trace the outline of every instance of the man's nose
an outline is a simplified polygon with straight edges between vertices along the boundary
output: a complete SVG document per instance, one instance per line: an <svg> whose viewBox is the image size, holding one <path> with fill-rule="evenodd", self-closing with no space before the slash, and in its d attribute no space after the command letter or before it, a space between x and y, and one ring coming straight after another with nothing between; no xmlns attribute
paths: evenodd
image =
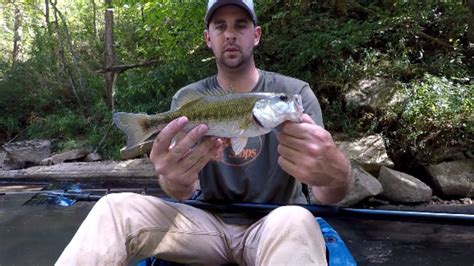
<svg viewBox="0 0 474 266"><path fill-rule="evenodd" d="M235 40L236 38L236 34L234 29L230 28L227 30L226 30L225 34L225 38L228 40Z"/></svg>

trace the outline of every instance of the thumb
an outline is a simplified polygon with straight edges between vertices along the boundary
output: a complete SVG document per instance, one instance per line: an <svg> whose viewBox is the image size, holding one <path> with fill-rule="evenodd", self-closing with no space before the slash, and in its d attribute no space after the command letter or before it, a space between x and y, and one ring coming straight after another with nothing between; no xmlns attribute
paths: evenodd
<svg viewBox="0 0 474 266"><path fill-rule="evenodd" d="M304 113L303 114L301 118L301 123L305 123L316 124L312 118L308 114Z"/></svg>

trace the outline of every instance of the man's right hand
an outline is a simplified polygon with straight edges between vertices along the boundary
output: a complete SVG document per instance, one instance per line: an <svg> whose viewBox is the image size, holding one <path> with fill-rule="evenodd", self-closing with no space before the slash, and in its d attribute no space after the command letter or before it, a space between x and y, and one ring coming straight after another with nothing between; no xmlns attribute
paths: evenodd
<svg viewBox="0 0 474 266"><path fill-rule="evenodd" d="M180 117L170 122L157 136L154 141L150 155L150 159L154 166L155 171L159 179L162 189L170 196L179 200L189 199L197 188L198 174L211 159L217 156L220 151L223 144L221 139L214 137L203 137L209 128L203 124L198 125L188 132L181 138L177 138L188 122L187 117ZM171 143L176 137L176 144L171 148Z"/></svg>

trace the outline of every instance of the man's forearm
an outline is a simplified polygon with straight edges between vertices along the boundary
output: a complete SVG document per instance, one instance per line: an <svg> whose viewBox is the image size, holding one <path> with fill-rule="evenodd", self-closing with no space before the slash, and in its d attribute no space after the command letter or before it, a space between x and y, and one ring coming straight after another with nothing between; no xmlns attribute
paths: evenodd
<svg viewBox="0 0 474 266"><path fill-rule="evenodd" d="M176 183L169 180L161 175L158 178L161 189L169 196L174 198L178 200L184 200L189 199L193 195L197 188L197 181L190 185L185 185Z"/></svg>
<svg viewBox="0 0 474 266"><path fill-rule="evenodd" d="M339 202L345 198L348 193L349 193L353 186L352 173L352 168L349 163L348 169L342 174L343 178L334 179L334 182L326 186L312 186L312 191L313 195L319 204L334 204Z"/></svg>

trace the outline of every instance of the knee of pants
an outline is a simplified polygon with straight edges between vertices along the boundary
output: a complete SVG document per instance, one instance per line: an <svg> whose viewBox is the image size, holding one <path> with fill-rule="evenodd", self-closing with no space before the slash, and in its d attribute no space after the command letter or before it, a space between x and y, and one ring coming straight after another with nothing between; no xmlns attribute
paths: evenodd
<svg viewBox="0 0 474 266"><path fill-rule="evenodd" d="M124 192L122 193L114 193L108 194L104 196L96 203L94 207L99 207L106 206L114 208L118 207L123 208L121 207L126 207L133 206L134 204L132 199L140 195L139 194L128 192Z"/></svg>
<svg viewBox="0 0 474 266"><path fill-rule="evenodd" d="M315 219L311 212L304 208L299 206L283 206L278 208L273 211L268 215L267 219L273 222L281 224L281 225L288 224L298 225L308 223L313 224L315 223Z"/></svg>
<svg viewBox="0 0 474 266"><path fill-rule="evenodd" d="M100 213L104 215L107 213L112 213L118 218L123 215L129 216L133 216L133 214L140 211L139 209L141 205L140 202L146 201L146 196L141 195L136 193L125 192L123 193L112 193L105 196L100 199L94 206L92 211Z"/></svg>

